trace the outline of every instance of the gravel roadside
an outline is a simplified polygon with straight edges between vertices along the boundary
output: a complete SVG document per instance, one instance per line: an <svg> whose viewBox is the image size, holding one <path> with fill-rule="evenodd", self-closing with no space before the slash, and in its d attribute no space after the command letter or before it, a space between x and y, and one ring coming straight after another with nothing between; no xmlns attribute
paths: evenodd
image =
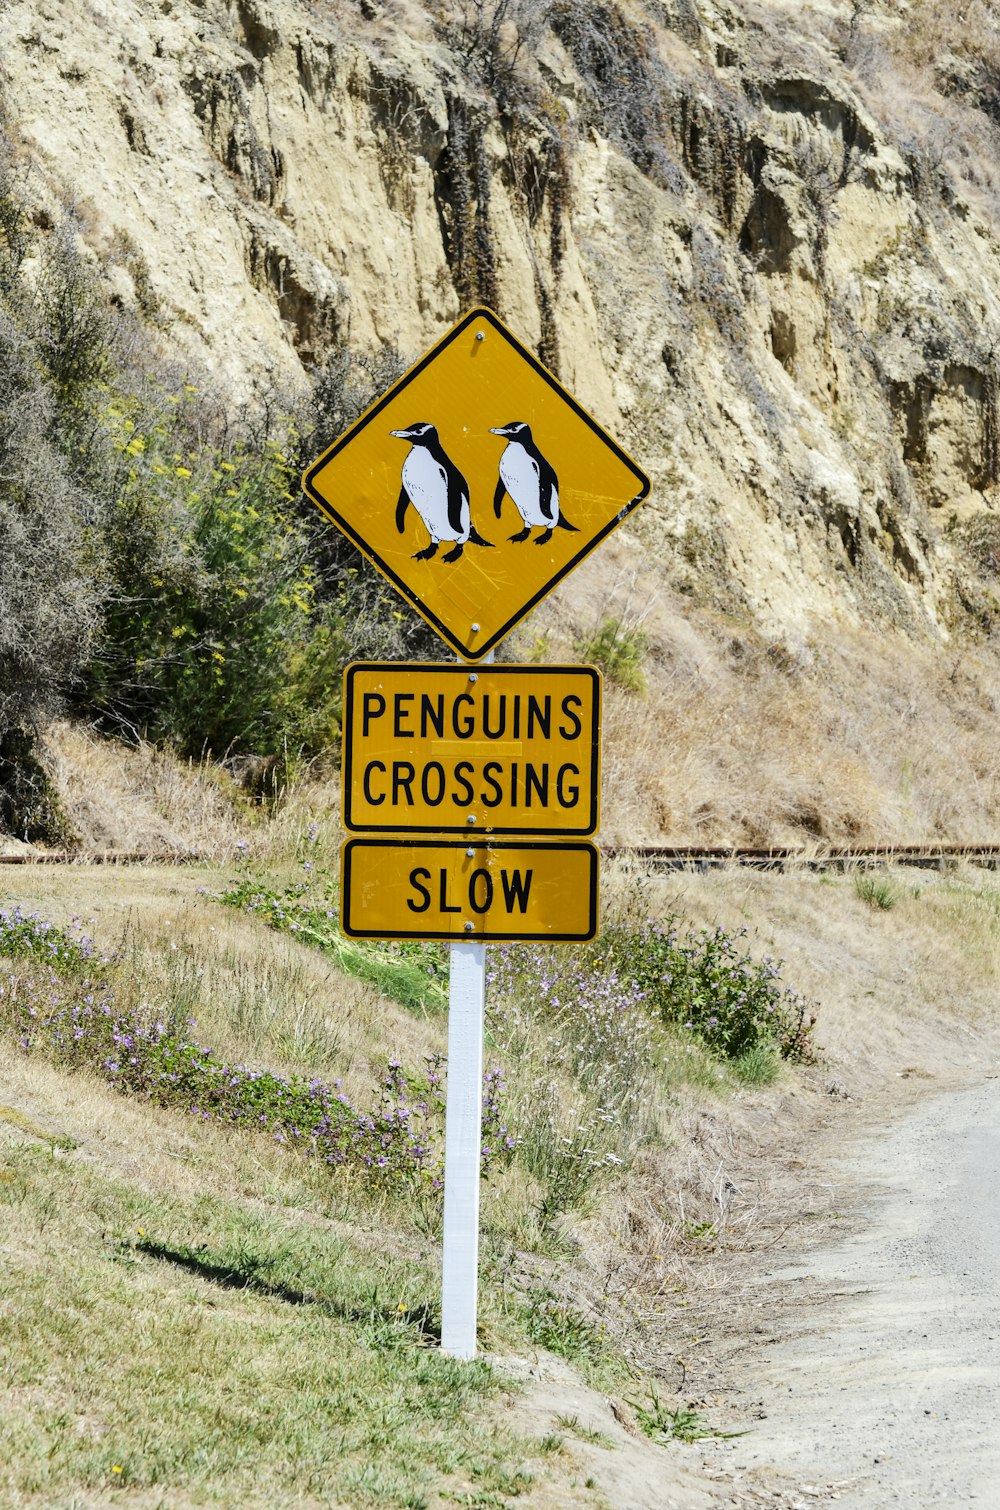
<svg viewBox="0 0 1000 1510"><path fill-rule="evenodd" d="M1000 1501L1000 1122L1000 1078L993 1077L974 1089L941 1094L876 1135L868 1134L839 1159L833 1176L861 1190L860 1219L849 1237L814 1250L798 1263L760 1273L758 1304L773 1307L772 1335L747 1362L741 1383L742 1405L754 1420L752 1431L704 1456L729 1474L794 1484L801 1505L836 1502L848 1507L997 1505Z"/></svg>

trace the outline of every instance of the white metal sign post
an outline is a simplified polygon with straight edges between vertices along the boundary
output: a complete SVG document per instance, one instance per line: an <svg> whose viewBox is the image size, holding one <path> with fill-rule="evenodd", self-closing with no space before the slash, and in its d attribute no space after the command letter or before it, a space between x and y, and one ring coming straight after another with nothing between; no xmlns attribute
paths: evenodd
<svg viewBox="0 0 1000 1510"><path fill-rule="evenodd" d="M442 1265L442 1349L460 1359L476 1357L482 1101L486 960L486 944L466 942L450 944L449 1003ZM495 655L490 650L483 663L492 663Z"/></svg>
<svg viewBox="0 0 1000 1510"><path fill-rule="evenodd" d="M482 1096L486 944L469 942L450 945L450 972L445 1149L441 1348L457 1358L470 1359L476 1356Z"/></svg>

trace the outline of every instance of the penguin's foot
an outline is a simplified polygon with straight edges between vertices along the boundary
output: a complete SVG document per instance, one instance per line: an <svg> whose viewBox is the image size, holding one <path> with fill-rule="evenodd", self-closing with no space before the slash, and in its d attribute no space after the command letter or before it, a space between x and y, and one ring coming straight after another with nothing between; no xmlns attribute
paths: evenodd
<svg viewBox="0 0 1000 1510"><path fill-rule="evenodd" d="M427 560L433 557L436 553L438 546L438 542L433 542L423 550L416 552L412 559L417 560Z"/></svg>
<svg viewBox="0 0 1000 1510"><path fill-rule="evenodd" d="M522 542L530 535L530 526L526 526L523 530L509 537L509 542Z"/></svg>
<svg viewBox="0 0 1000 1510"><path fill-rule="evenodd" d="M444 555L443 560L450 563L458 560L462 555L464 547L464 543L458 543L453 549Z"/></svg>
<svg viewBox="0 0 1000 1510"><path fill-rule="evenodd" d="M537 545L542 545L548 542L552 536L552 528L547 528L540 536L535 539L534 543Z"/></svg>

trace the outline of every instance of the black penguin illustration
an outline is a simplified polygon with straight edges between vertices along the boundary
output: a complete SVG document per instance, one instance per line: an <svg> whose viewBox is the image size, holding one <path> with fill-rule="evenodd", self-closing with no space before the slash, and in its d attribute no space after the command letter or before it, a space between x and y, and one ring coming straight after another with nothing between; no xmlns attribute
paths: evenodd
<svg viewBox="0 0 1000 1510"><path fill-rule="evenodd" d="M575 532L576 528L560 515L557 475L551 465L535 445L529 425L523 422L513 421L503 426L491 429L490 433L505 437L508 443L501 456L499 464L499 480L495 491L494 506L496 517L500 518L504 493L511 497L524 523L524 528L508 538L514 542L525 541L533 527L541 527L544 532L534 542L541 546L551 538L554 526Z"/></svg>
<svg viewBox="0 0 1000 1510"><path fill-rule="evenodd" d="M445 554L443 561L453 562L459 559L467 542L492 548L491 543L482 538L471 523L468 483L442 448L436 428L430 423L418 422L405 429L389 432L395 437L411 441L411 447L402 466L402 485L396 508L396 526L402 534L407 505L412 504L430 534L430 545L414 554L414 559L425 560L434 556L441 541L456 541L454 548Z"/></svg>

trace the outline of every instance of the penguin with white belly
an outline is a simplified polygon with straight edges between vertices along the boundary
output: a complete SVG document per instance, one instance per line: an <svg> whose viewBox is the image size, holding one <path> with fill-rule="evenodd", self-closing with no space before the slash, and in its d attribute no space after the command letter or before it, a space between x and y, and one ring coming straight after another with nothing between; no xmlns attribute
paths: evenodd
<svg viewBox="0 0 1000 1510"><path fill-rule="evenodd" d="M535 444L529 425L523 422L513 421L501 427L491 428L490 433L506 438L508 443L499 460L499 477L494 498L495 517L500 518L504 494L509 495L522 518L524 528L508 538L513 542L525 541L534 527L541 527L544 532L535 539L535 544L542 545L549 540L555 527L575 532L576 528L560 514L558 480L554 469Z"/></svg>
<svg viewBox="0 0 1000 1510"><path fill-rule="evenodd" d="M431 424L419 421L405 429L390 431L391 436L410 441L411 447L402 465L402 484L396 508L396 526L403 533L406 508L412 504L430 534L430 545L414 554L414 560L427 560L434 556L441 541L454 541L456 545L441 558L447 562L458 561L467 542L492 549L491 543L482 538L471 523L468 483L443 449L436 428Z"/></svg>

